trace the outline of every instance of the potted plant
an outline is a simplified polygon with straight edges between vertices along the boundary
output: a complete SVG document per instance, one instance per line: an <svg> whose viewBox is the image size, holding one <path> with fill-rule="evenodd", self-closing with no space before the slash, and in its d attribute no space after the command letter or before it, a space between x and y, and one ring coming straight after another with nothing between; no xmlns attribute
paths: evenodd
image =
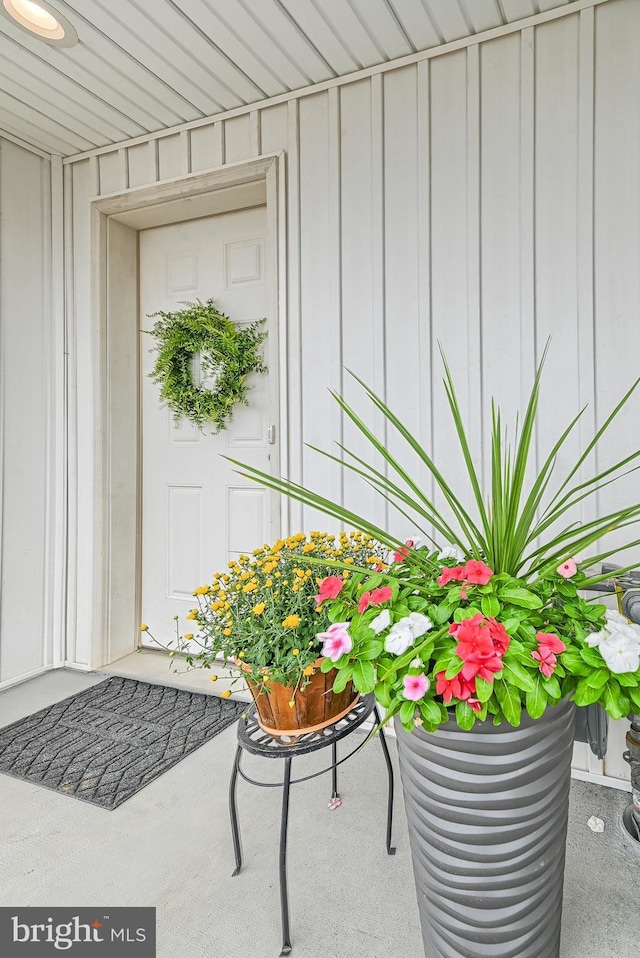
<svg viewBox="0 0 640 958"><path fill-rule="evenodd" d="M445 391L466 469L466 485L454 489L427 451L374 392L362 384L373 405L408 446L438 488L442 508L343 399L336 400L379 457L375 465L347 453L344 466L364 478L421 530L405 542L310 490L242 466L244 474L328 514L354 523L395 551L390 568L372 573L360 564L338 592L323 601L345 653L331 664L337 690L350 680L360 692L372 691L395 720L425 949L427 957L558 958L564 861L575 706L599 702L614 719L640 709L640 631L618 614L588 601L579 593L605 578L588 572L590 567L640 540L611 547L596 544L615 529L624 529L639 521L640 505L635 503L583 524L570 521L569 510L636 466L639 450L591 476L586 472L590 454L639 383L633 385L566 475L554 482L557 455L581 416L568 425L527 486L528 464L534 433L543 360L540 364L513 449L506 441L498 408L491 408L491 486L485 493L477 474L450 372L445 362ZM392 591L385 603L373 609L366 598L384 585Z"/></svg>
<svg viewBox="0 0 640 958"><path fill-rule="evenodd" d="M176 618L176 639L169 650L184 657L189 668L209 668L221 660L234 663L246 681L256 701L259 722L269 733L291 735L324 727L338 720L352 708L359 695L350 680L334 691L335 672L323 670L317 634L328 628L322 649L335 659L341 656L343 647L332 638L333 629L323 599L338 593L349 578L351 565L382 568L381 559L386 552L367 533L343 532L336 536L314 530L308 535L298 533L230 561L227 571L214 574L212 582L193 591L197 604L186 617L194 623L194 632L181 633ZM340 561L345 568L337 574L328 575L327 561ZM318 566L301 565L305 557L316 559ZM320 596L318 572L324 581ZM227 690L220 695L227 697L232 693Z"/></svg>

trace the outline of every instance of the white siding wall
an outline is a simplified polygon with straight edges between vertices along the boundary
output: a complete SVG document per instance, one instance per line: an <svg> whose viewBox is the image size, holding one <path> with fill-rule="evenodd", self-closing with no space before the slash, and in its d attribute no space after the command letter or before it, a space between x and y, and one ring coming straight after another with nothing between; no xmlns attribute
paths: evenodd
<svg viewBox="0 0 640 958"><path fill-rule="evenodd" d="M437 342L442 343L453 367L462 403L475 437L474 452L479 465L488 466L480 437L491 395L512 409L527 393L543 343L552 334L540 431L543 450L577 408L590 402L580 440L638 374L640 355L640 109L640 2L612 0L560 19L391 69L252 111L73 162L68 165L69 239L75 254L69 291L77 425L78 524L91 522L93 403L88 249L90 197L278 150L287 151L289 459L291 479L311 482L337 497L355 497L354 481L304 449L302 440L328 447L341 437L358 452L352 429L341 423L326 387L337 388L362 409L362 397L342 368L350 368L385 395L440 460L456 469L455 441L444 410ZM79 616L93 571L91 554L75 558ZM358 506L385 522L384 508L366 488L358 490ZM638 445L638 403L626 418L626 445ZM293 508L292 525L312 523ZM622 776L624 769L616 757L608 771ZM71 656L80 662L87 649L80 644Z"/></svg>
<svg viewBox="0 0 640 958"><path fill-rule="evenodd" d="M58 520L54 514L56 498L60 491L55 472L64 447L54 448L55 415L63 412L56 404L56 367L59 360L52 323L51 172L49 160L0 137L0 422L1 442L0 481L2 493L0 515L0 687L57 663L54 648L54 617L60 613L58 566L55 559Z"/></svg>

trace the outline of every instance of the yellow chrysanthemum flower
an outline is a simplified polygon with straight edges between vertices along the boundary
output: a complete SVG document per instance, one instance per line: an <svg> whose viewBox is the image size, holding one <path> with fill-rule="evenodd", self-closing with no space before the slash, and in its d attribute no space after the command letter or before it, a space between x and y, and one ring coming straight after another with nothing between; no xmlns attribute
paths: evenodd
<svg viewBox="0 0 640 958"><path fill-rule="evenodd" d="M254 606L252 610L253 614L257 616L262 615L265 609L265 603L263 602Z"/></svg>
<svg viewBox="0 0 640 958"><path fill-rule="evenodd" d="M311 666L307 666L303 671L303 675L308 676L310 676L314 674L314 668Z"/></svg>
<svg viewBox="0 0 640 958"><path fill-rule="evenodd" d="M232 629L228 627L223 630L223 634L226 636L230 636L232 633Z"/></svg>
<svg viewBox="0 0 640 958"><path fill-rule="evenodd" d="M296 648L295 647L292 651L292 653L294 656L298 656L300 654L300 650Z"/></svg>
<svg viewBox="0 0 640 958"><path fill-rule="evenodd" d="M140 631L143 632L148 631L149 627L145 624L141 624L139 628Z"/></svg>
<svg viewBox="0 0 640 958"><path fill-rule="evenodd" d="M220 693L220 697L227 698L231 697L231 691L227 689L228 690L225 690Z"/></svg>
<svg viewBox="0 0 640 958"><path fill-rule="evenodd" d="M191 633L186 633L184 636L184 640L187 641L193 639L193 634Z"/></svg>
<svg viewBox="0 0 640 958"><path fill-rule="evenodd" d="M214 674L215 675L210 676L210 681L214 682L218 680L218 676Z"/></svg>
<svg viewBox="0 0 640 958"><path fill-rule="evenodd" d="M255 591L258 587L257 582L251 581L246 583L243 587L242 591L245 593L249 593Z"/></svg>
<svg viewBox="0 0 640 958"><path fill-rule="evenodd" d="M209 591L209 586L205 585L206 586L200 586L196 588L195 593L197 595L204 595L208 593Z"/></svg>
<svg viewBox="0 0 640 958"><path fill-rule="evenodd" d="M282 623L283 627L287 628L294 629L299 625L301 620L299 615L295 614L290 614L284 619Z"/></svg>

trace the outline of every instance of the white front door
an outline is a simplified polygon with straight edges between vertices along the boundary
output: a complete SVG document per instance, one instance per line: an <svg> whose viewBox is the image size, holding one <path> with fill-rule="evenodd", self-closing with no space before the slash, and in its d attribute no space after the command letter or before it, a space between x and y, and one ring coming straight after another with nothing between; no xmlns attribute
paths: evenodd
<svg viewBox="0 0 640 958"><path fill-rule="evenodd" d="M142 426L142 619L163 643L175 636L174 615L180 615L182 631L186 631L185 614L196 605L192 594L196 586L208 583L215 571L224 571L231 556L251 551L279 534L279 521L274 504L278 501L263 488L239 476L222 456L227 455L266 471L277 470L274 424L278 421L275 358L274 276L269 276L265 206L140 231L140 291ZM153 339L147 332L155 321L147 317L156 311L177 312L183 302L210 299L235 322L243 324L266 316L268 337L263 350L270 372L250 377L249 405L236 407L229 427L217 435L184 421L175 427L171 412L159 402L159 387L148 378L154 363ZM152 647L154 643L143 632L143 643Z"/></svg>

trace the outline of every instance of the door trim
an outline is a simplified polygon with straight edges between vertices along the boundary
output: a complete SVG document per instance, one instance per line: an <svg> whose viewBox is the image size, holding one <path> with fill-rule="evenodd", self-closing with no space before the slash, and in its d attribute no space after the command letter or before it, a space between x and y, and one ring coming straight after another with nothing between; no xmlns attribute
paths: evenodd
<svg viewBox="0 0 640 958"><path fill-rule="evenodd" d="M77 528L78 541L85 540L81 553L92 556L91 595L80 597L70 582L70 628L77 622L77 635L70 635L71 648L87 650L86 657L66 664L92 669L99 668L137 649L139 633L141 511L138 310L138 230L267 203L268 271L272 278L268 364L279 371L274 378L273 400L279 437L287 437L286 404L286 227L283 153L278 153L91 200L92 366L95 392L93 481L71 491L70 508L75 512L79 501L90 504L91 528ZM286 441L272 447L272 470L276 474L286 473ZM279 511L279 497L272 493L271 508Z"/></svg>

